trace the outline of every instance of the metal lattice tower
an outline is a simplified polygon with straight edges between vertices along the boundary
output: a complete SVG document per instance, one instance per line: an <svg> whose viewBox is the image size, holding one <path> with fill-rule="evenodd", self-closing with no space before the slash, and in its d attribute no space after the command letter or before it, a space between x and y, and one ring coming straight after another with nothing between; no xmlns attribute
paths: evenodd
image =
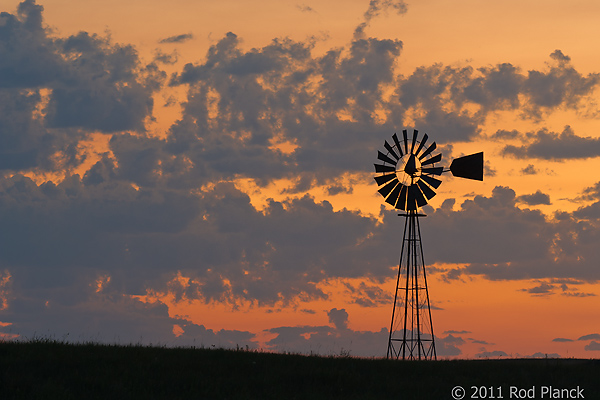
<svg viewBox="0 0 600 400"><path fill-rule="evenodd" d="M394 300L388 345L387 358L399 358L411 360L436 359L435 341L431 315L425 267L421 242L419 218L426 215L418 214L414 209L407 213L398 215L405 217L404 233Z"/></svg>
<svg viewBox="0 0 600 400"><path fill-rule="evenodd" d="M402 141L395 133L392 137L394 145L384 142L385 153L378 151L378 158L384 164L374 164L377 175L374 179L380 187L377 191L385 198L385 202L407 213L398 215L405 217L404 231L389 335L387 357L396 359L423 360L436 359L435 343L421 238L419 218L426 216L416 211L436 195L435 191L440 185L442 181L434 177L450 171L454 176L483 181L483 152L453 159L449 169L434 164L441 162L442 154L432 155L436 148L435 141L427 147L428 134L419 139L417 130L413 131L412 140L409 139L407 130L403 130Z"/></svg>

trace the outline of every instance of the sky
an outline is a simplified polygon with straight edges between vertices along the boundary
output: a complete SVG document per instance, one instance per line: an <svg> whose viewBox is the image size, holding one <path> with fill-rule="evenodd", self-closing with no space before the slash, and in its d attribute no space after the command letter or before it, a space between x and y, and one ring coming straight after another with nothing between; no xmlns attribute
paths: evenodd
<svg viewBox="0 0 600 400"><path fill-rule="evenodd" d="M456 157L481 151L485 152L484 182L444 176L436 195L422 210L421 230L438 358L599 357L600 203L600 58L594 43L600 35L600 5L595 1L528 0L495 2L475 0L268 1L252 2L237 0L24 1L0 0L0 334L5 340L49 337L61 340L261 349L268 351L372 357L385 356L404 220L377 194L373 164L386 139L403 129L419 129L437 143L445 167Z"/></svg>

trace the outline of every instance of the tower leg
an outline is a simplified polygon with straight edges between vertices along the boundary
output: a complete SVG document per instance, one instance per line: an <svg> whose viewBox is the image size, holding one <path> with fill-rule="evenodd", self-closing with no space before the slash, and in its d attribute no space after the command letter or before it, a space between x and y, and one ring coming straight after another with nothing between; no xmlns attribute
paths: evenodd
<svg viewBox="0 0 600 400"><path fill-rule="evenodd" d="M415 210L411 210L406 214L399 214L405 217L405 223L397 281L388 343L387 358L415 360L433 360L437 359L426 276L420 232L419 218L426 215L418 214Z"/></svg>

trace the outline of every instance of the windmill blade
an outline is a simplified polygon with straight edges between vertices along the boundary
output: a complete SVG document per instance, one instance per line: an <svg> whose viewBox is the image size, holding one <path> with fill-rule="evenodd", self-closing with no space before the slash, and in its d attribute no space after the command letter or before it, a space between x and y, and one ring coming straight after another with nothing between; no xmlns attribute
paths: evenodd
<svg viewBox="0 0 600 400"><path fill-rule="evenodd" d="M422 168L421 171L422 174L426 174L441 175L443 172L443 167L429 167L425 168Z"/></svg>
<svg viewBox="0 0 600 400"><path fill-rule="evenodd" d="M414 129L413 131L412 144L411 149L411 153L413 153L414 149L417 139L418 134L418 130Z"/></svg>
<svg viewBox="0 0 600 400"><path fill-rule="evenodd" d="M386 141L384 142L384 146L393 157L397 160L400 158L393 149L391 145Z"/></svg>
<svg viewBox="0 0 600 400"><path fill-rule="evenodd" d="M419 158L419 160L421 160L423 159L432 152L436 149L436 144L434 141L427 149Z"/></svg>
<svg viewBox="0 0 600 400"><path fill-rule="evenodd" d="M401 158L403 155L402 148L396 133L394 133L392 137L396 146L396 148L400 154L399 155Z"/></svg>
<svg viewBox="0 0 600 400"><path fill-rule="evenodd" d="M397 174L393 173L391 174L390 174L379 176L374 177L374 178L379 186L380 186L391 180L397 176L395 175Z"/></svg>
<svg viewBox="0 0 600 400"><path fill-rule="evenodd" d="M396 207L397 209L406 211L406 195L408 192L408 187L403 185L402 184L402 188L400 190L400 195L398 198L398 202L396 203Z"/></svg>
<svg viewBox="0 0 600 400"><path fill-rule="evenodd" d="M408 187L407 204L407 210L415 210L419 207L421 207L427 203L427 202L417 185L412 185Z"/></svg>
<svg viewBox="0 0 600 400"><path fill-rule="evenodd" d="M421 207L427 204L427 201L423 195L423 194L419 188L418 189L417 185L410 186L414 188L414 194L416 202L418 207Z"/></svg>
<svg viewBox="0 0 600 400"><path fill-rule="evenodd" d="M418 156L418 155L424 146L427 141L428 137L429 136L425 133L422 140L421 141L419 145L419 146L414 154Z"/></svg>
<svg viewBox="0 0 600 400"><path fill-rule="evenodd" d="M407 199L407 195L408 187L403 185L399 197L398 202L397 202L395 207L402 210L406 211L407 209L406 205Z"/></svg>
<svg viewBox="0 0 600 400"><path fill-rule="evenodd" d="M453 160L450 166L450 170L453 176L476 180L483 181L483 175L484 163L483 152L477 153L458 158Z"/></svg>
<svg viewBox="0 0 600 400"><path fill-rule="evenodd" d="M405 149L405 153L408 153L408 137L407 130L403 130L404 145Z"/></svg>
<svg viewBox="0 0 600 400"><path fill-rule="evenodd" d="M389 194L394 188L398 183L399 185L399 181L398 179L394 179L392 180L384 186L377 191L384 197L384 198L388 196Z"/></svg>
<svg viewBox="0 0 600 400"><path fill-rule="evenodd" d="M421 163L422 167L423 166L435 163L441 161L442 157L442 154L441 153Z"/></svg>
<svg viewBox="0 0 600 400"><path fill-rule="evenodd" d="M427 175L422 174L419 178L423 180L432 187L436 189L439 187L442 181L435 178L431 177Z"/></svg>
<svg viewBox="0 0 600 400"><path fill-rule="evenodd" d="M416 182L418 186L421 190L423 194L426 198L428 200L435 196L437 194L422 180L420 180Z"/></svg>
<svg viewBox="0 0 600 400"><path fill-rule="evenodd" d="M378 151L378 159L387 163L391 164L395 166L397 162L397 161L384 154L380 151Z"/></svg>
<svg viewBox="0 0 600 400"><path fill-rule="evenodd" d="M396 185L385 201L395 207L399 198L401 190L404 186L401 182L400 184Z"/></svg>
<svg viewBox="0 0 600 400"><path fill-rule="evenodd" d="M395 167L393 166L384 165L374 164L375 168L377 173L394 172L395 172Z"/></svg>

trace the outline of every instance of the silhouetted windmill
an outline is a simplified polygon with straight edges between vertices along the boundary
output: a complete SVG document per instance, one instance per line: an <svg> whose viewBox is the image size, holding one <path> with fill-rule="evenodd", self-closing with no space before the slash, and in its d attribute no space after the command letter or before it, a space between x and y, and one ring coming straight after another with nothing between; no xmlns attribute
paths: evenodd
<svg viewBox="0 0 600 400"><path fill-rule="evenodd" d="M384 197L386 202L398 209L407 212L397 215L405 217L404 230L398 274L388 343L387 358L418 359L436 359L435 344L421 238L419 218L426 216L417 212L418 208L424 206L436 194L435 190L440 186L441 180L435 178L445 172L451 172L454 176L483 181L483 152L454 159L448 169L434 165L442 160L441 153L432 155L436 148L435 141L426 148L428 137L427 133L419 140L416 128L409 141L407 130L403 130L402 141L395 133L392 137L393 143L384 142L385 153L378 151L378 158L384 164L374 164L377 175L374 179L380 187L378 191Z"/></svg>

